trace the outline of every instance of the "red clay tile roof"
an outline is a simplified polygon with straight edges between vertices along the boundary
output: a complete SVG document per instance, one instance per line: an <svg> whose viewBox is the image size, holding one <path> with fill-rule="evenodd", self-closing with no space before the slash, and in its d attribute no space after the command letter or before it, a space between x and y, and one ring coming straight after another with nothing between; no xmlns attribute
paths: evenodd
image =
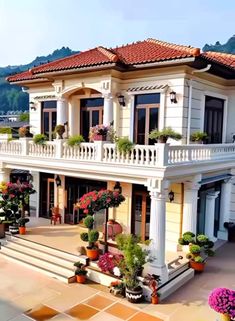
<svg viewBox="0 0 235 321"><path fill-rule="evenodd" d="M199 48L190 47L168 43L150 38L146 40L114 48L108 49L101 46L93 49L48 63L35 67L28 71L8 77L8 82L14 82L41 78L39 74L44 73L75 69L105 65L121 64L122 66L126 67L139 64L144 64L172 60L181 60L181 59L201 56L206 58L206 59L221 63L227 67L235 68L234 55L231 55L209 52L201 54Z"/></svg>
<svg viewBox="0 0 235 321"><path fill-rule="evenodd" d="M230 54L217 52L213 52L207 51L209 52L205 52L201 55L210 61L216 62L231 68L234 69L235 69L235 56L234 54Z"/></svg>

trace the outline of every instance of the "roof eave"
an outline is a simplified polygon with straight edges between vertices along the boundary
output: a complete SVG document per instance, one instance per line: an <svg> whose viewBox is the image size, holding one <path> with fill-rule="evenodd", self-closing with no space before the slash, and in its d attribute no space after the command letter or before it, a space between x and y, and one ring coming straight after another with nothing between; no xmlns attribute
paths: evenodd
<svg viewBox="0 0 235 321"><path fill-rule="evenodd" d="M11 85L18 84L16 85L21 84L25 84L34 83L38 83L39 81L42 82L48 82L48 79L46 78L36 78L38 79L33 79L29 80L31 79L23 80L19 80L13 81L7 80Z"/></svg>
<svg viewBox="0 0 235 321"><path fill-rule="evenodd" d="M163 66L179 64L189 63L195 61L195 58L197 57L191 57L189 58L181 58L169 60L160 61L147 63L135 64L132 65L132 67L137 68L135 69L150 67Z"/></svg>

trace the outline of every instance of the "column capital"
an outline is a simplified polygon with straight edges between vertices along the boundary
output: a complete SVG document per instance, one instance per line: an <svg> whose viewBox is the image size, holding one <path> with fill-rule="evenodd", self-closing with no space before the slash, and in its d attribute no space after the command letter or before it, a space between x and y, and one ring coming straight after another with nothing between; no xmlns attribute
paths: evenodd
<svg viewBox="0 0 235 321"><path fill-rule="evenodd" d="M208 199L212 199L210 200L215 199L216 199L220 193L220 191L210 191L206 194L206 198Z"/></svg>
<svg viewBox="0 0 235 321"><path fill-rule="evenodd" d="M113 99L113 96L111 92L103 92L102 94L102 98L107 99L105 100L109 100Z"/></svg>
<svg viewBox="0 0 235 321"><path fill-rule="evenodd" d="M184 183L185 189L188 190L199 190L201 186L202 185L197 182L191 181L187 181L185 182Z"/></svg>
<svg viewBox="0 0 235 321"><path fill-rule="evenodd" d="M60 102L67 102L67 98L64 97L59 95L60 96L56 96L56 100Z"/></svg>

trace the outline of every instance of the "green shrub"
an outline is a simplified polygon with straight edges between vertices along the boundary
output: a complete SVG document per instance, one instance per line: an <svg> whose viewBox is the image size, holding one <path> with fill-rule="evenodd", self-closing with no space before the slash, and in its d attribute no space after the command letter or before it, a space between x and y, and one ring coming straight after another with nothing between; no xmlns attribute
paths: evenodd
<svg viewBox="0 0 235 321"><path fill-rule="evenodd" d="M189 247L190 254L191 252L193 254L200 253L201 249L201 247L199 245L193 244Z"/></svg>
<svg viewBox="0 0 235 321"><path fill-rule="evenodd" d="M9 127L0 127L0 134L12 134L12 129Z"/></svg>
<svg viewBox="0 0 235 321"><path fill-rule="evenodd" d="M91 230L89 231L88 232L88 242L90 243L94 243L98 241L99 237L99 232L95 230Z"/></svg>
<svg viewBox="0 0 235 321"><path fill-rule="evenodd" d="M195 142L195 141L199 142L197 141L204 141L207 137L207 133L198 131L197 131L193 133L192 133L190 137L191 141Z"/></svg>
<svg viewBox="0 0 235 321"><path fill-rule="evenodd" d="M133 149L134 145L133 142L132 142L126 137L121 137L123 138L118 138L116 142L116 144L117 148L120 153L124 153L125 154L129 152Z"/></svg>
<svg viewBox="0 0 235 321"><path fill-rule="evenodd" d="M47 136L43 134L37 134L33 137L33 141L35 144L39 144L41 145L45 144L47 140Z"/></svg>
<svg viewBox="0 0 235 321"><path fill-rule="evenodd" d="M86 232L84 232L80 234L80 237L82 241L87 242L88 242L88 233Z"/></svg>
<svg viewBox="0 0 235 321"><path fill-rule="evenodd" d="M187 242L186 243L183 237L182 237L178 239L178 244L183 245L188 245Z"/></svg>
<svg viewBox="0 0 235 321"><path fill-rule="evenodd" d="M205 244L209 241L209 239L206 235L200 234L196 237L198 243Z"/></svg>
<svg viewBox="0 0 235 321"><path fill-rule="evenodd" d="M195 237L195 234L192 232L188 231L182 234L184 235L182 236L186 235L190 235L191 237Z"/></svg>
<svg viewBox="0 0 235 321"><path fill-rule="evenodd" d="M213 248L214 244L214 242L209 240L208 241L204 246L205 249L209 249Z"/></svg>
<svg viewBox="0 0 235 321"><path fill-rule="evenodd" d="M83 142L85 141L82 135L76 135L69 137L69 138L67 142L68 146L72 147L74 146L78 146Z"/></svg>
<svg viewBox="0 0 235 321"><path fill-rule="evenodd" d="M194 259L195 262L198 263L203 263L204 261L204 259L200 256L196 256Z"/></svg>
<svg viewBox="0 0 235 321"><path fill-rule="evenodd" d="M93 228L94 220L93 216L89 215L85 217L83 221L83 222L86 228L87 227L88 229L92 229Z"/></svg>
<svg viewBox="0 0 235 321"><path fill-rule="evenodd" d="M167 127L160 131L157 129L152 130L149 135L150 140L151 139L156 140L162 143L166 143L169 137L175 140L180 140L182 137L182 135L176 132L170 127Z"/></svg>
<svg viewBox="0 0 235 321"><path fill-rule="evenodd" d="M189 243L193 243L194 242L194 238L190 235L189 234L185 234L184 233L183 238L185 244L183 245L188 245Z"/></svg>
<svg viewBox="0 0 235 321"><path fill-rule="evenodd" d="M210 249L206 249L204 250L205 254L206 254L210 257L212 257L216 254L215 253L212 249L208 248Z"/></svg>

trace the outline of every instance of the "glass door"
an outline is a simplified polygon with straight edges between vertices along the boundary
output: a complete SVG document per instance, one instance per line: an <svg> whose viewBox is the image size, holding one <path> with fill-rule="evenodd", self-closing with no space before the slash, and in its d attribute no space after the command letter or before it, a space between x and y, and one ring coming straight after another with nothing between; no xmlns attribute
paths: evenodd
<svg viewBox="0 0 235 321"><path fill-rule="evenodd" d="M51 210L54 206L54 200L55 196L54 191L54 175L50 174L41 173L40 176L40 205L39 216L42 217L46 218L50 218L52 214Z"/></svg>
<svg viewBox="0 0 235 321"><path fill-rule="evenodd" d="M136 235L140 236L142 241L149 239L149 235L150 215L150 196L144 191L142 192L138 191L134 191L133 193L132 214L132 233Z"/></svg>
<svg viewBox="0 0 235 321"><path fill-rule="evenodd" d="M46 102L42 102L42 124L41 133L47 136L49 140L52 140L53 138L53 133L56 126L57 118L56 105L56 101L44 101Z"/></svg>

